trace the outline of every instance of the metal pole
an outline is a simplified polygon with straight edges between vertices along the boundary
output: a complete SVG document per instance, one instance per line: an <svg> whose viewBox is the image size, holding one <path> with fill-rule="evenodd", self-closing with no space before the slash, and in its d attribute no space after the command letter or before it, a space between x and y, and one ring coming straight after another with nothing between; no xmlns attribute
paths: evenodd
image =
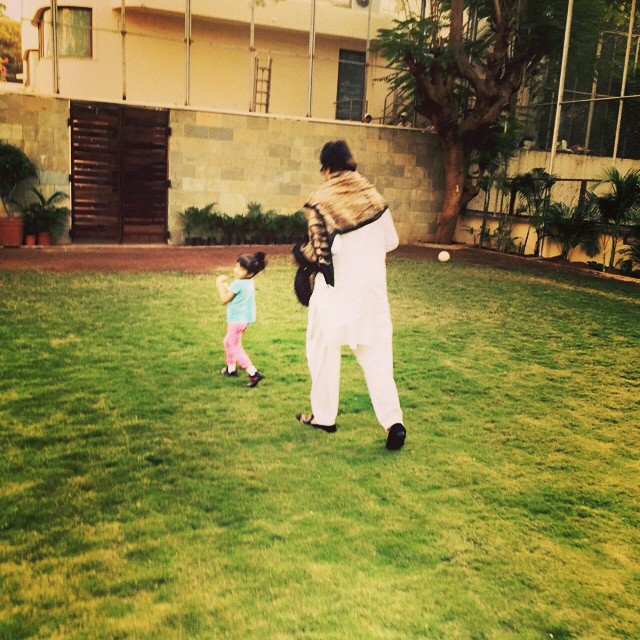
<svg viewBox="0 0 640 640"><path fill-rule="evenodd" d="M595 98L597 94L597 87L598 79L597 75L602 46L602 36L600 36L598 42L596 54L596 65L594 77L592 85L591 96L591 100L589 104L588 116L586 128L586 132L584 146L584 153L587 154L589 149L591 131L595 104Z"/></svg>
<svg viewBox="0 0 640 640"><path fill-rule="evenodd" d="M190 83L191 51L191 0L185 0L185 78L185 105L190 105Z"/></svg>
<svg viewBox="0 0 640 640"><path fill-rule="evenodd" d="M621 124L624 100L627 76L629 63L631 43L633 32L634 19L636 6L636 0L632 0L627 42L621 90L618 114L616 129L612 163L615 166L618 150Z"/></svg>
<svg viewBox="0 0 640 640"><path fill-rule="evenodd" d="M250 56L249 90L250 95L249 106L249 111L252 112L256 110L255 96L256 76L256 63L255 34L255 0L251 0L250 40L249 48Z"/></svg>
<svg viewBox="0 0 640 640"><path fill-rule="evenodd" d="M372 3L370 0L368 7L367 29L365 57L364 78L364 92L361 110L360 119L362 119L367 111L368 113L368 86L370 73L369 72L370 49L372 12Z"/></svg>
<svg viewBox="0 0 640 640"><path fill-rule="evenodd" d="M57 30L57 0L51 0L52 28L52 52L53 74L53 91L56 95L60 93L59 60Z"/></svg>
<svg viewBox="0 0 640 640"><path fill-rule="evenodd" d="M563 98L569 44L573 6L573 0L568 0L567 14L561 66L560 78L557 99L556 111L553 135L550 155L548 167L548 173L552 174L558 135L559 131L561 110L561 105Z"/></svg>
<svg viewBox="0 0 640 640"><path fill-rule="evenodd" d="M315 49L315 24L316 4L316 0L311 0L311 17L309 39L309 59L308 82L307 117L311 117L312 113L313 73Z"/></svg>
<svg viewBox="0 0 640 640"><path fill-rule="evenodd" d="M120 24L120 28L122 39L122 101L126 100L126 21L125 12L126 4L125 0L122 0L121 5Z"/></svg>

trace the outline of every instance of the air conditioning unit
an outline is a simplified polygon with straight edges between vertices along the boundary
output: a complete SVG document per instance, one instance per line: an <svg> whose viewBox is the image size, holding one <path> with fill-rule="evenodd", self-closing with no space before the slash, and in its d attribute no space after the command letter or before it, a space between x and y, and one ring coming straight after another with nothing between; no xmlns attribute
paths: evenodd
<svg viewBox="0 0 640 640"><path fill-rule="evenodd" d="M369 6L371 3L371 10L376 13L379 9L380 0L331 0L331 2L334 6L339 7L350 8L354 10L361 11L369 11Z"/></svg>
<svg viewBox="0 0 640 640"><path fill-rule="evenodd" d="M352 9L362 11L369 11L369 5L371 5L371 11L375 13L379 11L380 0L351 0Z"/></svg>

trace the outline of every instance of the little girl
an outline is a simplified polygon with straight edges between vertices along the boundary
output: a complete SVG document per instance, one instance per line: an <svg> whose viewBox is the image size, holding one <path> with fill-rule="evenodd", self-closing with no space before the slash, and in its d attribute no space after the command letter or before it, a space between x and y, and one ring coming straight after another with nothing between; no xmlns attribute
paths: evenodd
<svg viewBox="0 0 640 640"><path fill-rule="evenodd" d="M242 346L242 335L250 323L254 323L256 319L255 288L253 277L266 267L265 253L259 252L253 254L247 254L239 256L233 270L233 274L236 279L229 286L226 275L217 276L216 285L221 303L227 305L227 332L223 341L226 357L226 365L220 372L224 377L237 377L238 373L236 369L237 365L246 370L249 377L248 387L256 387L264 377L252 363Z"/></svg>

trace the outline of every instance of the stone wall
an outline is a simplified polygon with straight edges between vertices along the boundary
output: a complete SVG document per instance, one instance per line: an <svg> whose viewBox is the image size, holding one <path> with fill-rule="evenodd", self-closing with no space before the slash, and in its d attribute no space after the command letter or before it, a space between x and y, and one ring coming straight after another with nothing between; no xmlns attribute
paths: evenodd
<svg viewBox="0 0 640 640"><path fill-rule="evenodd" d="M388 201L402 242L428 241L433 238L444 189L441 149L437 136L418 130L364 124L269 116L261 114L225 113L174 107L170 109L171 136L169 142L169 227L172 243L179 244L182 238L179 213L188 207L216 202L218 211L233 215L246 212L248 203L257 202L266 210L272 209L283 214L292 213L300 209L308 196L321 182L318 157L323 144L329 140L342 138L347 140L363 174L373 181ZM0 138L22 147L40 169L42 191L60 190L69 193L69 103L66 99L7 92L0 90Z"/></svg>
<svg viewBox="0 0 640 640"><path fill-rule="evenodd" d="M246 212L248 203L254 202L283 214L292 213L302 208L309 194L321 183L319 154L323 144L330 139L346 139L358 163L359 171L373 181L388 201L402 242L407 243L432 238L443 195L443 178L440 145L437 137L420 131L360 124L316 121L259 115L212 113L173 109L171 113L171 135L169 161L171 182L169 226L175 241L180 242L178 214L190 205L201 206L215 201L217 210L233 215Z"/></svg>
<svg viewBox="0 0 640 640"><path fill-rule="evenodd" d="M61 191L70 195L69 175L70 167L68 119L69 115L68 101L24 94L0 93L0 139L23 149L39 170L39 183L37 187L47 196L56 191Z"/></svg>

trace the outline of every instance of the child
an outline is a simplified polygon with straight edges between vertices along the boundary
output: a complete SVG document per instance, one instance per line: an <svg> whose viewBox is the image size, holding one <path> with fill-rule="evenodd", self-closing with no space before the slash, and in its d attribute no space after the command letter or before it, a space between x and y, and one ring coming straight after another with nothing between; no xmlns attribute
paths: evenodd
<svg viewBox="0 0 640 640"><path fill-rule="evenodd" d="M242 346L242 335L250 323L254 323L256 319L255 292L255 284L252 278L266 267L265 253L259 252L253 254L247 254L239 256L233 270L233 274L236 279L229 286L226 275L217 276L216 285L221 303L227 305L227 318L228 328L223 342L226 356L226 365L220 372L224 377L237 377L238 373L236 369L237 365L246 370L249 377L248 387L256 387L264 377L252 363Z"/></svg>

